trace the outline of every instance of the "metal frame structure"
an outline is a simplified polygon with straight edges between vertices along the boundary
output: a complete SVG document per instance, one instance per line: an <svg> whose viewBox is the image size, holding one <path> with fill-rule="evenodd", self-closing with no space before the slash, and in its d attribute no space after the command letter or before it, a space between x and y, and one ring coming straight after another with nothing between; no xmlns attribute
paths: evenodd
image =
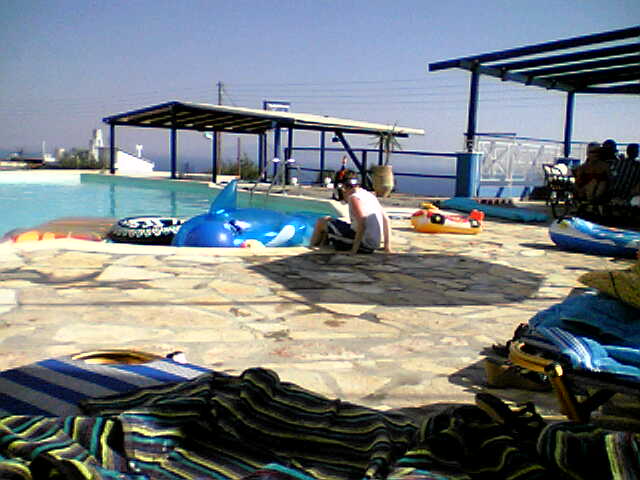
<svg viewBox="0 0 640 480"><path fill-rule="evenodd" d="M177 130L264 135L269 130L274 129L274 157L279 157L281 136L280 132L283 128L288 129L288 152L292 151L294 130L330 132L341 142L364 179L366 174L363 166L354 153L345 136L347 134L381 135L388 134L400 137L407 137L411 134L423 135L425 130L317 115L263 110L219 105L172 101L103 118L103 122L110 126L110 173L115 174L115 130L116 126L170 129L171 178L176 178L177 164ZM212 156L212 181L216 183L217 155L216 135L213 135Z"/></svg>
<svg viewBox="0 0 640 480"><path fill-rule="evenodd" d="M429 72L455 68L471 71L467 130L465 134L467 152L473 150L476 133L480 75L488 75L507 81L567 92L564 134L564 156L569 158L571 151L571 142L575 94L640 94L640 26L633 27L488 53L437 62L429 64Z"/></svg>

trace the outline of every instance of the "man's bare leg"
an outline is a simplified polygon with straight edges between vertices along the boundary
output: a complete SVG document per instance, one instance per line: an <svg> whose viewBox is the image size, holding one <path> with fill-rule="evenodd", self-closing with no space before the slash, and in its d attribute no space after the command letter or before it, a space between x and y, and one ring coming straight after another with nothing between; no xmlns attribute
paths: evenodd
<svg viewBox="0 0 640 480"><path fill-rule="evenodd" d="M310 242L310 246L322 246L327 244L327 225L331 217L327 216L318 219L315 226Z"/></svg>

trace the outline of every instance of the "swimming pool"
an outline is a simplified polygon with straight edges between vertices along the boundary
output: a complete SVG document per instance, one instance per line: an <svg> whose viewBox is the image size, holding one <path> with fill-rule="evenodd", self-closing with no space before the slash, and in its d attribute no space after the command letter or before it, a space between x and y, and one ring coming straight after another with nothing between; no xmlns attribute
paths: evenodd
<svg viewBox="0 0 640 480"><path fill-rule="evenodd" d="M218 187L211 188L207 183L185 182L104 175L57 172L13 172L0 172L0 203L2 210L0 217L0 237L15 228L27 228L62 217L106 217L119 218L146 215L159 215L186 219L207 212L211 202L220 191ZM246 192L239 192L238 206L264 208L286 212L306 211L331 215L338 214L330 203L308 199L258 195L251 196Z"/></svg>

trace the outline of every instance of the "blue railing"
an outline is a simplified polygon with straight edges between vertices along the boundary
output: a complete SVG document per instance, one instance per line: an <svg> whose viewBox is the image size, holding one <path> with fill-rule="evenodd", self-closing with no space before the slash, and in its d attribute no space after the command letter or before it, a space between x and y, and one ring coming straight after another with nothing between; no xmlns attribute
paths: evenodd
<svg viewBox="0 0 640 480"><path fill-rule="evenodd" d="M410 159L421 159L430 158L446 165L440 165L440 170L449 170L455 171L458 157L457 153L428 152L418 151L393 151L394 176L399 190L406 193L418 193L428 195L435 195L440 192L444 195L452 195L454 190L453 184L457 178L456 174L432 173L425 173L410 171L411 167L403 166ZM324 176L333 177L333 173L339 169L341 156L346 154L346 150L338 147L293 147L290 152L285 148L285 157L291 156L296 159L297 167L301 172L306 172L312 174L298 180L303 183L312 184L322 183ZM356 155L365 172L372 166L384 164L379 149L365 148L352 148L352 152ZM317 153L312 159L304 155L305 152ZM411 182L403 181L403 179L416 179L418 182ZM444 182L444 185L435 185L434 182Z"/></svg>

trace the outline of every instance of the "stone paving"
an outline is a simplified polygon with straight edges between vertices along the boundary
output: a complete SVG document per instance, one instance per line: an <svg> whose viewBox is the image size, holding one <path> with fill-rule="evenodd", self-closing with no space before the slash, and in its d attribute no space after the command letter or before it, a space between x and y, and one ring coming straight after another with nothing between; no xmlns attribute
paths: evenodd
<svg viewBox="0 0 640 480"><path fill-rule="evenodd" d="M0 245L0 370L15 367L47 358L101 348L131 348L162 354L183 350L189 362L235 374L255 365L274 369L283 380L291 381L322 394L378 408L410 407L472 401L474 393L485 388L482 360L494 343L505 343L518 325L580 287L576 279L585 270L624 266L622 261L561 251L548 239L547 226L487 220L484 232L476 236L418 234L398 206L390 202L395 253L354 256L307 248L265 249L212 249L157 247L62 240ZM492 392L512 401L532 400L550 415L556 404L551 395L511 389Z"/></svg>

